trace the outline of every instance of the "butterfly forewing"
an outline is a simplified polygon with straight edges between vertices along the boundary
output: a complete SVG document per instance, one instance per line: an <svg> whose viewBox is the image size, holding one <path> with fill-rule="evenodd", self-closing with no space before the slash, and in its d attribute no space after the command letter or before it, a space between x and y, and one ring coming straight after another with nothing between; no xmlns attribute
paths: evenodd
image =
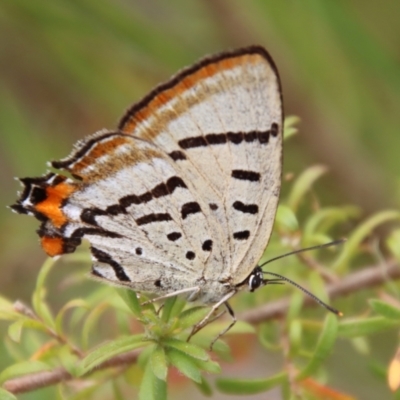
<svg viewBox="0 0 400 400"><path fill-rule="evenodd" d="M202 210L210 223L213 245L220 245L223 259L210 257L205 267L204 276L208 279L228 279L233 276L235 282L241 282L251 271L261 256L270 236L278 200L281 174L282 154L282 105L279 79L274 65L266 52L259 48L251 48L246 51L222 55L218 57L204 60L193 67L182 72L168 83L162 86L144 102L133 107L122 120L121 130L151 140L171 154L183 177L187 177L205 206ZM151 122L144 118L151 114ZM159 124L157 115L163 122Z"/></svg>

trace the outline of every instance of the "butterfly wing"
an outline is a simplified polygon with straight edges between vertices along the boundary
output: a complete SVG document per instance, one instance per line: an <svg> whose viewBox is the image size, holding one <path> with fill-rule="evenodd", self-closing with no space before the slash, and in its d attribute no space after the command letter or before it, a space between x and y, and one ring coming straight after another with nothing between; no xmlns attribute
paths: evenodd
<svg viewBox="0 0 400 400"><path fill-rule="evenodd" d="M44 250L52 256L74 251L84 237L89 240L94 261L93 274L114 283L130 286L138 290L166 293L185 288L202 279L238 283L247 277L262 254L270 235L277 205L280 184L282 135L282 108L279 79L272 61L263 48L253 47L207 58L160 86L127 112L117 132L101 131L79 142L69 157L52 163L52 167L68 170L77 180L72 180L61 175L49 174L43 177L22 179L25 188L18 201L12 208L19 213L32 214L43 221L39 232Z"/></svg>
<svg viewBox="0 0 400 400"><path fill-rule="evenodd" d="M260 47L252 47L204 59L194 66L184 70L164 85L159 86L142 101L132 107L119 124L122 131L151 141L167 152L174 161L181 175L191 181L197 194L207 203L212 212L207 217L212 229L214 241L222 245L217 258L210 258L204 273L206 279L224 280L229 279L237 284L248 276L260 258L269 240L276 212L281 182L283 114L280 81L275 65L266 51Z"/></svg>

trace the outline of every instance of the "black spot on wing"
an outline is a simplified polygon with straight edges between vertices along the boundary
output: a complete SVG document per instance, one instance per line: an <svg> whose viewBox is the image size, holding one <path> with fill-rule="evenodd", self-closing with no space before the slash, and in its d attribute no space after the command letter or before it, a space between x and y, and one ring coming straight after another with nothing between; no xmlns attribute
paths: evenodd
<svg viewBox="0 0 400 400"><path fill-rule="evenodd" d="M154 187L151 191L152 197L155 198L159 198L170 194L170 193L166 184L164 183L160 183L160 184Z"/></svg>
<svg viewBox="0 0 400 400"><path fill-rule="evenodd" d="M167 235L168 240L173 241L175 241L182 237L182 234L179 232L172 232L168 234Z"/></svg>
<svg viewBox="0 0 400 400"><path fill-rule="evenodd" d="M187 188L186 184L185 183L180 177L176 176L175 176L168 179L167 184L168 189L170 192L171 193L177 188Z"/></svg>
<svg viewBox="0 0 400 400"><path fill-rule="evenodd" d="M209 240L205 240L202 245L202 249L205 251L211 251L212 249L212 247L213 243L211 239L207 239Z"/></svg>
<svg viewBox="0 0 400 400"><path fill-rule="evenodd" d="M156 222L169 221L173 220L169 213L152 213L141 217L135 220L138 226L152 223Z"/></svg>
<svg viewBox="0 0 400 400"><path fill-rule="evenodd" d="M232 172L231 176L236 179L242 180L246 180L254 182L256 182L260 180L260 174L257 172L246 170L232 170Z"/></svg>
<svg viewBox="0 0 400 400"><path fill-rule="evenodd" d="M135 249L135 253L140 256L141 254L142 256L143 252L142 248L138 247Z"/></svg>
<svg viewBox="0 0 400 400"><path fill-rule="evenodd" d="M47 197L46 189L42 187L36 186L34 186L31 191L30 196L30 200L32 204L37 204L45 200Z"/></svg>
<svg viewBox="0 0 400 400"><path fill-rule="evenodd" d="M142 204L151 201L153 197L151 193L147 192L141 195L137 195L133 194L122 197L119 201L119 203L123 208L127 208L133 204L136 205Z"/></svg>
<svg viewBox="0 0 400 400"><path fill-rule="evenodd" d="M227 135L228 140L233 143L236 144L240 144L243 140L243 133L241 132L233 133L235 132L228 132Z"/></svg>
<svg viewBox="0 0 400 400"><path fill-rule="evenodd" d="M258 213L258 205L256 204L245 204L240 201L235 201L233 204L233 208L244 213L254 214Z"/></svg>
<svg viewBox="0 0 400 400"><path fill-rule="evenodd" d="M194 137L191 137L183 139L179 141L178 140L178 145L183 149L187 149L196 147L200 147L207 146L207 144L206 140L204 136L198 136Z"/></svg>
<svg viewBox="0 0 400 400"><path fill-rule="evenodd" d="M267 131L263 132L258 132L258 138L260 143L263 144L267 144L269 140L270 131Z"/></svg>
<svg viewBox="0 0 400 400"><path fill-rule="evenodd" d="M245 240L249 238L250 234L251 233L247 230L243 230L243 231L234 232L233 237L234 239L239 240Z"/></svg>
<svg viewBox="0 0 400 400"><path fill-rule="evenodd" d="M272 136L276 137L278 135L279 131L279 127L277 123L272 123L270 131Z"/></svg>
<svg viewBox="0 0 400 400"><path fill-rule="evenodd" d="M185 219L190 214L201 212L201 208L199 204L196 202L190 202L183 204L183 205L181 209L182 218Z"/></svg>
<svg viewBox="0 0 400 400"><path fill-rule="evenodd" d="M209 203L209 205L210 209L214 211L218 209L218 205L214 203Z"/></svg>
<svg viewBox="0 0 400 400"><path fill-rule="evenodd" d="M227 142L227 137L225 133L220 133L222 134L209 134L205 136L206 140L209 145L212 145L223 144Z"/></svg>
<svg viewBox="0 0 400 400"><path fill-rule="evenodd" d="M176 150L177 151L173 151L168 155L175 161L182 160L186 160L186 156L185 155L182 151Z"/></svg>
<svg viewBox="0 0 400 400"><path fill-rule="evenodd" d="M192 251L188 251L186 254L186 258L190 260L193 260L195 257L196 256L194 252Z"/></svg>

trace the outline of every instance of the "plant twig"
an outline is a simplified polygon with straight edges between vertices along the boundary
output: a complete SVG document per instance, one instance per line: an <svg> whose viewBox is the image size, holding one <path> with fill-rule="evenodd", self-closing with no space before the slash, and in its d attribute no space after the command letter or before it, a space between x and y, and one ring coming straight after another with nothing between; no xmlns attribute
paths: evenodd
<svg viewBox="0 0 400 400"><path fill-rule="evenodd" d="M372 287L378 286L390 279L400 279L400 265L394 260L389 260L385 265L381 265L364 268L351 274L337 282L331 283L327 286L327 291L331 299ZM63 368L57 368L52 371L46 371L34 373L8 380L3 384L3 388L14 394L31 391L65 381L74 379L74 377ZM240 319L252 324L256 324L280 317L284 315L288 308L290 300L285 298L245 312L238 316L239 321ZM99 370L119 366L128 365L135 362L141 350L135 350L114 357L104 362L95 369ZM304 305L309 306L316 305L311 299L305 298ZM89 376L93 371L88 373Z"/></svg>
<svg viewBox="0 0 400 400"><path fill-rule="evenodd" d="M3 384L3 388L14 394L27 392L74 379L74 377L64 368L60 367L50 371L45 371L29 374L16 378L8 380ZM132 364L137 358L140 353L140 350L135 350L116 356L98 365L95 370L101 370L114 367ZM91 371L86 375L90 375L93 371Z"/></svg>

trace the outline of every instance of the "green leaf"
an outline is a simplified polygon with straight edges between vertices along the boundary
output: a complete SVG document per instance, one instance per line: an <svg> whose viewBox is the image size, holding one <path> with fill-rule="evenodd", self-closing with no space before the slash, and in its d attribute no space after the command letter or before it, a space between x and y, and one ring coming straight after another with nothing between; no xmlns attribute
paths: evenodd
<svg viewBox="0 0 400 400"><path fill-rule="evenodd" d="M32 304L34 309L36 313L50 328L55 329L55 323L52 315L45 301L46 290L45 286L45 282L49 273L56 262L56 258L48 258L43 265L39 272L38 277L36 283L36 287L32 297Z"/></svg>
<svg viewBox="0 0 400 400"><path fill-rule="evenodd" d="M194 382L195 384L204 396L210 397L213 393L211 386L207 380L202 376L201 378L202 378L200 383Z"/></svg>
<svg viewBox="0 0 400 400"><path fill-rule="evenodd" d="M265 379L252 379L224 378L220 378L216 380L216 385L218 389L222 392L227 394L240 395L246 395L255 394L267 391L281 384L286 380L287 376L287 372L282 372L275 375Z"/></svg>
<svg viewBox="0 0 400 400"><path fill-rule="evenodd" d="M185 299L178 296L174 296L173 298L167 299L167 300L164 304L164 306L161 319L163 320L161 321L167 322L174 318L180 314L187 303ZM171 303L169 303L169 300L171 300Z"/></svg>
<svg viewBox="0 0 400 400"><path fill-rule="evenodd" d="M298 133L298 128L295 126L300 122L300 118L297 116L287 116L284 121L284 140L286 140Z"/></svg>
<svg viewBox="0 0 400 400"><path fill-rule="evenodd" d="M400 221L400 212L393 210L389 210L387 211L383 211L376 214L371 217L358 226L352 233L345 244L342 248L343 249L331 267L337 271L342 271L354 255L358 254L360 244L366 237L370 235L373 230L378 226L384 223L392 221Z"/></svg>
<svg viewBox="0 0 400 400"><path fill-rule="evenodd" d="M173 348L168 348L166 351L167 357L170 363L176 367L181 373L195 382L200 383L201 381L201 375L200 370L197 365L194 359L186 354L180 351Z"/></svg>
<svg viewBox="0 0 400 400"><path fill-rule="evenodd" d="M399 247L400 239L400 229L394 229L388 236L386 239L386 245L388 249L389 249L396 258L398 260L400 260L400 245Z"/></svg>
<svg viewBox="0 0 400 400"><path fill-rule="evenodd" d="M87 304L84 300L80 299L75 299L66 303L60 310L57 315L55 319L55 329L57 333L57 334L62 335L63 333L62 326L65 314L67 310L74 308L88 308Z"/></svg>
<svg viewBox="0 0 400 400"><path fill-rule="evenodd" d="M217 362L210 360L205 361L197 359L194 359L194 361L198 368L202 370L210 373L219 374L221 373L221 368L218 362Z"/></svg>
<svg viewBox="0 0 400 400"><path fill-rule="evenodd" d="M161 346L157 346L151 354L150 358L150 362L153 373L157 378L166 381L167 376L168 372L168 367L166 357L164 350Z"/></svg>
<svg viewBox="0 0 400 400"><path fill-rule="evenodd" d="M388 330L392 328L398 328L400 323L396 320L389 319L379 316L364 319L355 319L343 321L339 324L339 328L338 332L339 336L344 337L353 338L351 337L365 336L373 334L379 332Z"/></svg>
<svg viewBox="0 0 400 400"><path fill-rule="evenodd" d="M275 219L276 224L281 228L286 230L293 231L297 231L299 228L299 224L297 218L295 214L290 207L286 206L287 205L280 204L278 207Z"/></svg>
<svg viewBox="0 0 400 400"><path fill-rule="evenodd" d="M149 361L146 365L142 381L140 386L139 393L139 400L167 400L167 386L165 381L160 379L154 374L153 369Z"/></svg>
<svg viewBox="0 0 400 400"><path fill-rule="evenodd" d="M369 302L373 310L377 313L388 319L394 320L398 320L400 323L400 309L392 305L377 299L370 299Z"/></svg>
<svg viewBox="0 0 400 400"><path fill-rule="evenodd" d="M345 222L349 219L359 217L360 213L360 209L354 206L344 206L342 207L327 207L316 211L309 217L304 225L302 239L304 243L315 243L315 240L313 240L314 235L328 232L334 225Z"/></svg>
<svg viewBox="0 0 400 400"><path fill-rule="evenodd" d="M142 311L141 307L140 302L135 291L128 289L126 289L118 288L117 291L120 296L124 301L135 316L135 317L139 318L141 315Z"/></svg>
<svg viewBox="0 0 400 400"><path fill-rule="evenodd" d="M327 167L320 165L316 165L306 169L297 179L293 185L293 186L287 201L287 206L294 212L296 212L301 201L305 195L311 188L315 182L317 180L324 174L327 172Z"/></svg>
<svg viewBox="0 0 400 400"><path fill-rule="evenodd" d="M3 370L0 375L0 383L3 383L8 380L16 377L29 374L44 371L52 369L50 366L40 361L34 360L25 361L19 362L8 367Z"/></svg>
<svg viewBox="0 0 400 400"><path fill-rule="evenodd" d="M24 319L21 319L16 321L13 324L9 325L8 330L8 334L11 339L19 344L21 336L23 327L24 325Z"/></svg>
<svg viewBox="0 0 400 400"><path fill-rule="evenodd" d="M17 400L17 397L15 396L11 393L0 387L0 400Z"/></svg>
<svg viewBox="0 0 400 400"><path fill-rule="evenodd" d="M170 315L173 308L177 300L177 296L173 296L173 297L168 298L164 303L162 311L161 320L164 322L168 322L170 319Z"/></svg>
<svg viewBox="0 0 400 400"><path fill-rule="evenodd" d="M115 340L102 345L94 350L89 354L81 361L77 371L77 375L81 376L94 368L98 365L107 360L119 354L130 351L134 349L142 347L149 343L145 338L143 334L142 334L119 338Z"/></svg>
<svg viewBox="0 0 400 400"><path fill-rule="evenodd" d="M189 309L182 312L179 317L179 325L182 330L192 327L206 316L209 311L209 308L202 306L196 306L198 307L193 307Z"/></svg>
<svg viewBox="0 0 400 400"><path fill-rule="evenodd" d="M329 355L331 352L336 340L338 329L338 317L332 314L328 314L326 317L323 329L321 333L314 353L311 359L308 363L299 373L296 378L297 381L302 380L313 374L320 366L323 362Z"/></svg>
<svg viewBox="0 0 400 400"><path fill-rule="evenodd" d="M165 340L164 339L163 344L166 346L171 347L176 349L187 354L188 356L205 361L209 359L209 355L208 354L205 350L198 346L188 342L179 340L174 338L170 338Z"/></svg>
<svg viewBox="0 0 400 400"><path fill-rule="evenodd" d="M302 334L302 325L300 321L301 320L295 319L293 320L292 320L289 326L289 330L290 350L291 354L297 353L297 349L299 349L301 344Z"/></svg>
<svg viewBox="0 0 400 400"><path fill-rule="evenodd" d="M104 312L108 309L109 305L105 302L101 302L88 313L85 319L83 324L81 337L83 349L88 347L89 339L91 337L91 333L103 312Z"/></svg>

